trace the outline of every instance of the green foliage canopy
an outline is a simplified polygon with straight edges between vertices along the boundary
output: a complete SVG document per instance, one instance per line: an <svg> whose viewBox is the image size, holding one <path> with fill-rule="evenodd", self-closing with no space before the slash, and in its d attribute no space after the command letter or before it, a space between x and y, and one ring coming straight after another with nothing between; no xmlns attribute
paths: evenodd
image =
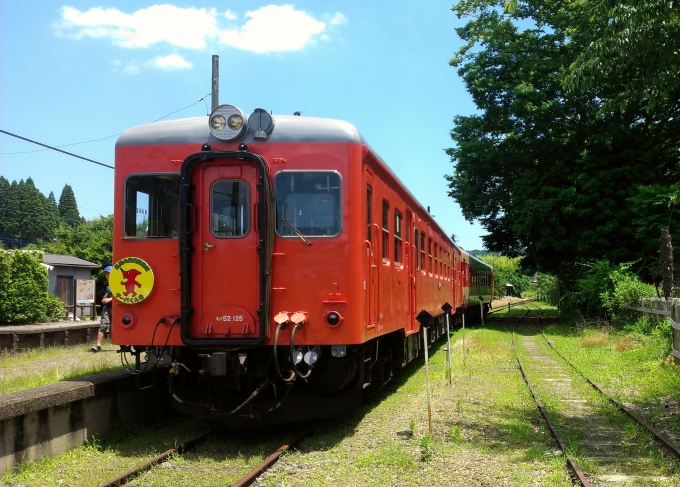
<svg viewBox="0 0 680 487"><path fill-rule="evenodd" d="M651 241L658 242L658 231L651 235L641 234L629 222L648 213L635 213L629 200L638 194L638 188L654 184L660 173L676 180L679 175L677 141L671 137L667 124L660 123L669 113L637 110L601 112L602 104L620 91L620 84L603 85L593 89L565 89L562 75L594 38L588 10L582 2L515 2L511 11L504 11L504 2L489 0L464 0L455 5L453 11L468 22L456 31L465 43L451 61L463 79L479 111L473 116L456 116L451 134L456 146L447 150L455 167L453 174L448 176L450 195L458 201L467 220L478 219L489 234L483 238L487 249L511 256L524 256L523 263L527 268L566 277L575 271L566 263L599 256L616 262L633 261L652 247Z"/></svg>
<svg viewBox="0 0 680 487"><path fill-rule="evenodd" d="M665 0L606 0L585 3L593 34L593 42L586 46L569 67L564 85L574 89L581 88L592 89L602 85L621 84L622 89L606 101L605 109L625 108L631 105L639 105L651 110L670 103L678 107L680 91L678 44L680 37L680 5L676 2Z"/></svg>

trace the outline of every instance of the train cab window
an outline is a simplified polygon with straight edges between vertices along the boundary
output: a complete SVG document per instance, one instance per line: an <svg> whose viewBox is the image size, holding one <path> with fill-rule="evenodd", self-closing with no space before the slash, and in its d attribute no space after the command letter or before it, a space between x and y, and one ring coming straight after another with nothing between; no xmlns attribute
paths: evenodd
<svg viewBox="0 0 680 487"><path fill-rule="evenodd" d="M383 200L382 209L382 258L383 262L388 262L389 260L389 203Z"/></svg>
<svg viewBox="0 0 680 487"><path fill-rule="evenodd" d="M402 215L395 209L394 216L394 259L395 265L401 265L402 261Z"/></svg>
<svg viewBox="0 0 680 487"><path fill-rule="evenodd" d="M236 238L244 236L248 233L250 224L250 189L248 183L242 180L218 180L211 186L211 231L214 236L220 238Z"/></svg>
<svg viewBox="0 0 680 487"><path fill-rule="evenodd" d="M180 178L179 174L154 174L132 175L128 177L125 184L124 223L124 229L125 237L136 238L177 238L179 226L179 196Z"/></svg>
<svg viewBox="0 0 680 487"><path fill-rule="evenodd" d="M341 180L340 175L333 171L280 171L275 177L276 209L276 232L278 236L333 237L339 235L342 228L342 203Z"/></svg>

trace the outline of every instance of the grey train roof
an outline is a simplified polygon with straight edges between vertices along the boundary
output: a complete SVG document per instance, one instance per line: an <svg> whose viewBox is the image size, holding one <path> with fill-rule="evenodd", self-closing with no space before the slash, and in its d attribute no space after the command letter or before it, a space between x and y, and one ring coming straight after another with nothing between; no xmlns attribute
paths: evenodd
<svg viewBox="0 0 680 487"><path fill-rule="evenodd" d="M278 115L273 117L275 122L275 126L267 141L272 143L279 142L351 142L366 144L365 139L352 124L344 121L321 118L294 116ZM212 135L208 126L209 120L207 116L154 123L135 127L124 132L117 141L116 146L198 143L219 144L224 143ZM246 133L234 141L249 143L257 142L250 131L246 130Z"/></svg>
<svg viewBox="0 0 680 487"><path fill-rule="evenodd" d="M362 144L368 147L402 188L416 203L424 214L428 214L425 209L394 173L388 164L374 152L355 126L348 122L334 119L308 117L284 115L273 116L275 124L273 131L265 142L255 140L252 133L248 130L240 137L230 142L260 143L291 142L346 142ZM116 147L144 145L186 144L220 144L225 143L211 134L208 124L210 118L206 116L153 123L132 128L124 132L117 140ZM430 214L429 217L451 244L453 244Z"/></svg>

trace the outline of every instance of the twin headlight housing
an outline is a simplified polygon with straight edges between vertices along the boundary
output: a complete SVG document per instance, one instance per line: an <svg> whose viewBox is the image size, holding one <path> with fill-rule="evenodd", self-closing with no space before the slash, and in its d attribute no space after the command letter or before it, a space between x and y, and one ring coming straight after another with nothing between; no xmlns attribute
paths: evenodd
<svg viewBox="0 0 680 487"><path fill-rule="evenodd" d="M235 139L242 135L246 129L250 130L256 140L266 140L274 127L274 121L272 117L266 110L258 108L248 117L247 122L244 113L238 108L232 105L221 105L213 110L209 117L209 126L212 134L217 138L224 141L230 141Z"/></svg>

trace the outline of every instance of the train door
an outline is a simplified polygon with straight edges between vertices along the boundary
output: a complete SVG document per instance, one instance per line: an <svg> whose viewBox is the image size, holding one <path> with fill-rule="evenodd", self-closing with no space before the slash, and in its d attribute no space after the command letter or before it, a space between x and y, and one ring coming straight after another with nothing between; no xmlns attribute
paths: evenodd
<svg viewBox="0 0 680 487"><path fill-rule="evenodd" d="M418 258L417 247L417 242L411 242L414 235L414 216L412 212L407 209L406 216L406 261L407 265L408 309L407 316L408 314L409 331L416 329L417 325L415 317L416 313L416 262Z"/></svg>
<svg viewBox="0 0 680 487"><path fill-rule="evenodd" d="M368 183L366 187L366 252L367 280L366 284L367 298L367 326L375 326L379 318L378 314L379 284L379 257L378 241L379 237L378 228L373 219L374 204L373 203L373 190L372 188L373 176L367 169L366 176Z"/></svg>
<svg viewBox="0 0 680 487"><path fill-rule="evenodd" d="M266 338L267 330L270 286L271 238L273 231L271 212L273 201L266 162L254 154L248 154L250 160L222 155L213 161L196 163L192 170L183 171L182 178L190 189L180 189L180 201L188 211L184 218L180 218L182 294L182 336L185 343L196 346L249 345L259 344Z"/></svg>

